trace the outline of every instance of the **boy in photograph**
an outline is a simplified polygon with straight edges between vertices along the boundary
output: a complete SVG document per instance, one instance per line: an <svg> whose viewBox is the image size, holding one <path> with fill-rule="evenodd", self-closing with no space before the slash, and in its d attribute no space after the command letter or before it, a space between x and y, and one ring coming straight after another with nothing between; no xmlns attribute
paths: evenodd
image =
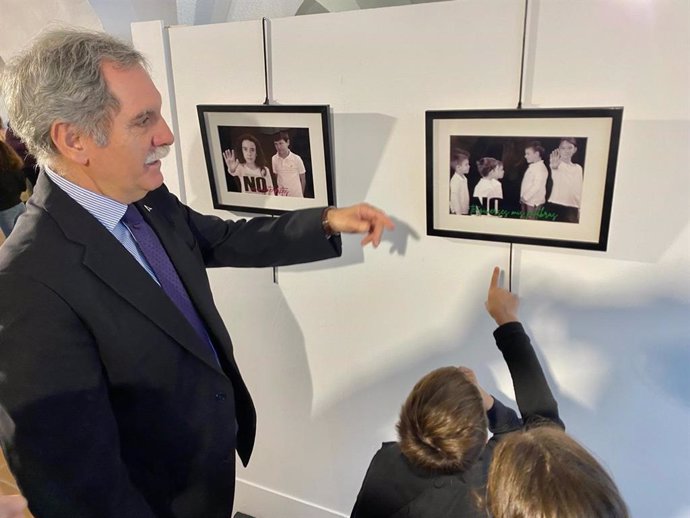
<svg viewBox="0 0 690 518"><path fill-rule="evenodd" d="M278 188L276 194L280 196L304 197L306 181L306 169L300 156L294 153L290 149L290 139L287 131L279 131L274 136L274 144L277 152L272 158L272 168L273 172L277 177Z"/></svg>
<svg viewBox="0 0 690 518"><path fill-rule="evenodd" d="M573 156L578 152L577 141L574 137L564 137L560 139L559 147L550 154L550 163L553 185L546 208L549 211L555 213L558 222L577 223L579 222L583 182L583 169L580 164L573 162Z"/></svg>
<svg viewBox="0 0 690 518"><path fill-rule="evenodd" d="M537 219L537 214L546 201L546 183L548 176L548 171L543 161L544 148L537 140L529 143L525 149L525 159L529 165L524 175L521 186L520 195L520 201L522 218L527 219Z"/></svg>
<svg viewBox="0 0 690 518"><path fill-rule="evenodd" d="M469 153L461 149L454 149L451 156L450 169L451 178L450 181L450 206L449 210L450 214L463 215L469 214L470 197L466 177L470 170L469 159Z"/></svg>

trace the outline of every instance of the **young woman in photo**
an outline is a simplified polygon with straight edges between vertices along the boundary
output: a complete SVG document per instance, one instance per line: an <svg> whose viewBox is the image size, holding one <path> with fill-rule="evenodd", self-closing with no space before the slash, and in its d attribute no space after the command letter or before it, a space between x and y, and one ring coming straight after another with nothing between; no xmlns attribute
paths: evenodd
<svg viewBox="0 0 690 518"><path fill-rule="evenodd" d="M273 180L263 151L260 142L252 134L244 134L238 138L239 150L237 157L233 149L227 149L223 151L223 157L229 173L239 184L240 192L267 195L273 195L275 192Z"/></svg>

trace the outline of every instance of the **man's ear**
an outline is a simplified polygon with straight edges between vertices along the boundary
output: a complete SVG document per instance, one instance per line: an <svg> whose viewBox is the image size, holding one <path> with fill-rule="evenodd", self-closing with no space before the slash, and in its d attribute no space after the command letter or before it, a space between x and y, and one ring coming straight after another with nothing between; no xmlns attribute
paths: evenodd
<svg viewBox="0 0 690 518"><path fill-rule="evenodd" d="M81 165L88 165L89 159L88 155L89 141L72 123L57 121L51 125L51 139L61 155L65 158Z"/></svg>

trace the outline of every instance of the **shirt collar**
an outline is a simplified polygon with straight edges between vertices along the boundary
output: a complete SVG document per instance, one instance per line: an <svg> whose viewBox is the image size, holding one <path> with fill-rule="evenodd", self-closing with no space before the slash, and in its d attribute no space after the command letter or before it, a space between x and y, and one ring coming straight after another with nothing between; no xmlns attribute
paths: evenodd
<svg viewBox="0 0 690 518"><path fill-rule="evenodd" d="M46 166L44 166L45 171L50 179L52 181L70 197L90 213L111 232L120 221L126 212L127 206L117 201L79 186L68 180Z"/></svg>

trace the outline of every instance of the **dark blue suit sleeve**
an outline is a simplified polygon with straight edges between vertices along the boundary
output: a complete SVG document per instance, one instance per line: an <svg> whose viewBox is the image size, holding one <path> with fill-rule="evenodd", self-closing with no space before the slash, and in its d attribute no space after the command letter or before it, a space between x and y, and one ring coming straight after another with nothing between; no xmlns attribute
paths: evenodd
<svg viewBox="0 0 690 518"><path fill-rule="evenodd" d="M278 217L259 216L248 220L242 219L236 221L224 220L215 216L203 215L184 205L172 195L168 193L178 211L184 217L198 244L207 267L221 267L225 266L250 267L284 266L309 262L341 256L341 240L339 236L326 237L322 225L323 208L304 209L286 213Z"/></svg>

